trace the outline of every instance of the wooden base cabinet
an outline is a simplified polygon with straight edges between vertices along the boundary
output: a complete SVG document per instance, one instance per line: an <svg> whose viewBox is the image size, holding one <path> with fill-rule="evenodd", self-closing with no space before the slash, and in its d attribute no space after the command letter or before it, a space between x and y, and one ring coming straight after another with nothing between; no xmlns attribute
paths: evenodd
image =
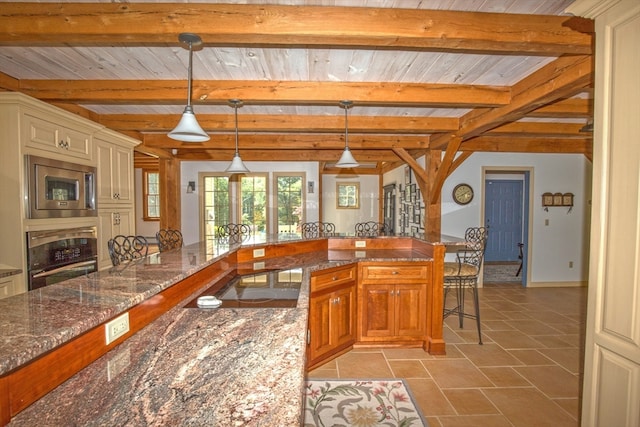
<svg viewBox="0 0 640 427"><path fill-rule="evenodd" d="M359 324L357 342L362 343L391 344L416 342L424 345L427 333L427 290L431 275L431 263L401 262L375 263L365 262L359 264L358 305L358 314Z"/></svg>
<svg viewBox="0 0 640 427"><path fill-rule="evenodd" d="M322 271L312 275L309 319L309 335L307 354L307 365L310 369L324 362L352 346L356 338L356 265L351 265Z"/></svg>

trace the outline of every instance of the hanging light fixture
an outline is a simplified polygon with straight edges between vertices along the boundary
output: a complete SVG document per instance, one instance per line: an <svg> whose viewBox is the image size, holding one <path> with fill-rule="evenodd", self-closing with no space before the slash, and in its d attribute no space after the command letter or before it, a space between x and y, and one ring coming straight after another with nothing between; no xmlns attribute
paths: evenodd
<svg viewBox="0 0 640 427"><path fill-rule="evenodd" d="M234 108L235 112L235 152L234 156L230 165L226 170L226 172L235 173L244 173L249 172L248 168L244 164L239 154L238 143L238 108L243 107L243 103L241 100L233 99L229 100L229 104Z"/></svg>
<svg viewBox="0 0 640 427"><path fill-rule="evenodd" d="M199 46L202 42L201 38L197 35L192 33L181 33L179 36L179 41L184 44L188 45L189 53L188 76L188 94L187 105L184 110L182 117L178 124L168 135L171 138L179 141L190 142L202 142L207 141L211 138L200 126L195 116L191 105L192 89L192 68L193 46Z"/></svg>
<svg viewBox="0 0 640 427"><path fill-rule="evenodd" d="M344 168L349 168L358 167L359 163L355 159L352 154L348 146L348 109L353 106L353 102L344 100L340 102L341 107L345 109L345 148L342 155L339 160L335 165L335 167Z"/></svg>

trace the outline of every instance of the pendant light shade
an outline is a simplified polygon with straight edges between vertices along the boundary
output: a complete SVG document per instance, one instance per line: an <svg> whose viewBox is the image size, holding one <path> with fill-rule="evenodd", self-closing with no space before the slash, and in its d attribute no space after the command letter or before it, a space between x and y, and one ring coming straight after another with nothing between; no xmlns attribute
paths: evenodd
<svg viewBox="0 0 640 427"><path fill-rule="evenodd" d="M182 33L178 36L180 42L188 45L189 53L188 78L188 94L187 105L184 110L182 117L178 124L168 135L172 139L185 142L203 142L210 139L209 135L203 130L197 121L191 105L192 89L192 68L193 46L198 46L202 43L201 39L198 35L190 33Z"/></svg>
<svg viewBox="0 0 640 427"><path fill-rule="evenodd" d="M345 148L342 155L339 160L335 165L335 167L342 168L351 168L358 167L359 163L355 159L352 154L348 146L348 109L352 107L353 103L350 101L341 101L340 103L341 107L345 109Z"/></svg>
<svg viewBox="0 0 640 427"><path fill-rule="evenodd" d="M233 173L245 173L249 172L248 168L246 167L239 154L238 143L238 108L242 107L243 104L242 101L234 99L229 101L229 104L234 108L235 114L235 152L234 156L230 165L226 170L226 172Z"/></svg>

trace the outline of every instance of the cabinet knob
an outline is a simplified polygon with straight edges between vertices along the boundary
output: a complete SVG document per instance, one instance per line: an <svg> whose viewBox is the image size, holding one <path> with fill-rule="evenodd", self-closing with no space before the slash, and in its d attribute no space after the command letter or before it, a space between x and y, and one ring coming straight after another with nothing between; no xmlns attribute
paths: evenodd
<svg viewBox="0 0 640 427"><path fill-rule="evenodd" d="M332 279L334 281L338 280L339 279L335 276L333 276Z"/></svg>
<svg viewBox="0 0 640 427"><path fill-rule="evenodd" d="M393 270L392 275L396 275L400 273L398 271L394 271Z"/></svg>

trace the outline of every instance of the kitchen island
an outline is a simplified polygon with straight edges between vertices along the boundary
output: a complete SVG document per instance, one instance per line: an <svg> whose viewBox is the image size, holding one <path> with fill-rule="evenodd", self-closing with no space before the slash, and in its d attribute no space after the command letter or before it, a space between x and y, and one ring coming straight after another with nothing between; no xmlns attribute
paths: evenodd
<svg viewBox="0 0 640 427"><path fill-rule="evenodd" d="M384 250L350 251L346 240L336 239L336 244L327 246L327 238L310 242L301 242L307 249L296 252L284 247L296 242L266 242L267 256L258 267L268 269L300 266L303 276L297 307L291 308L239 308L203 309L185 308L186 304L211 284L253 263L244 259L243 251L253 251L254 246L212 248L203 244L190 245L180 250L156 254L139 261L0 301L3 332L0 361L4 424L10 420L10 425L56 425L71 422L81 425L158 425L162 424L221 425L298 425L302 419L309 288L309 275L314 271L369 259L432 260L425 250L413 250L406 244L414 239L404 239L401 250L390 249L388 240ZM28 396L13 394L11 376L27 369L26 379L43 369L28 371L28 367L59 353L61 347L71 349L48 362L49 372L39 373L44 377L55 376L68 358L71 365L86 352L88 360L67 381L30 404ZM105 348L105 354L91 359L91 348L85 343L73 341L95 333L104 342L104 323L124 312L130 313L133 331ZM288 255L268 257L271 248L287 251ZM174 305L165 309L168 300L176 300Z"/></svg>

